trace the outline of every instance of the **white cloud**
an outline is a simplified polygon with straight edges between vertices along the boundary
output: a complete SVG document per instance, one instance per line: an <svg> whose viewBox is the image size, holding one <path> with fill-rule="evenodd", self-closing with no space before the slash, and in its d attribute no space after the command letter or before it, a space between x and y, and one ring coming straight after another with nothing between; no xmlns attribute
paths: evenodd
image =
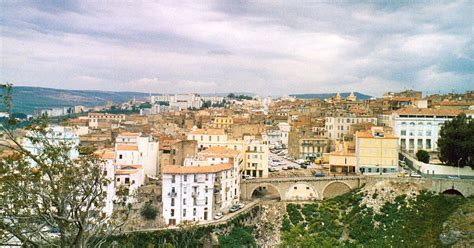
<svg viewBox="0 0 474 248"><path fill-rule="evenodd" d="M360 91L377 95L386 91L410 87L421 88L421 82L450 81L450 87L468 89L473 75L456 71L456 58L470 58L472 52L469 1L409 5L392 8L369 4L317 4L300 5L284 2L250 3L198 2L191 3L142 1L136 2L108 2L84 1L73 9L47 11L34 4L7 5L2 25L0 81L12 81L18 85L34 85L50 87L114 90L137 90L147 92L214 92L247 91L263 94L282 94L304 92ZM439 64L452 62L454 66L446 72ZM439 83L435 86L445 90L450 90Z"/></svg>

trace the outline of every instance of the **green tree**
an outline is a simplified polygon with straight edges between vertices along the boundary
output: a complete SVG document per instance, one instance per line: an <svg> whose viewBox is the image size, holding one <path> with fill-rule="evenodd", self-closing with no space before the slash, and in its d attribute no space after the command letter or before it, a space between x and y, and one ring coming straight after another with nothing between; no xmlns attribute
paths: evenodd
<svg viewBox="0 0 474 248"><path fill-rule="evenodd" d="M457 166L459 162L460 167L469 166L474 169L474 123L471 118L466 116L465 114L461 114L449 121L445 122L440 131L438 142L440 160L444 163L451 166Z"/></svg>
<svg viewBox="0 0 474 248"><path fill-rule="evenodd" d="M420 161L424 163L429 163L430 157L429 153L427 151L423 150L418 150L416 154L416 156L418 160L419 161Z"/></svg>
<svg viewBox="0 0 474 248"><path fill-rule="evenodd" d="M147 102L140 104L138 108L141 109L147 108L151 108L152 107L151 103Z"/></svg>
<svg viewBox="0 0 474 248"><path fill-rule="evenodd" d="M140 210L140 215L147 220L154 220L156 217L158 213L157 208L151 204L147 203L145 204L144 204Z"/></svg>
<svg viewBox="0 0 474 248"><path fill-rule="evenodd" d="M106 185L110 182L104 174L104 162L97 156L91 153L74 158L70 156L71 152L75 148L70 142L55 138L45 116L34 120L26 129L26 133L21 143L16 131L17 121L12 117L0 127L0 131L3 137L0 141L0 147L4 149L0 163L0 243L5 243L13 238L19 240L24 247L87 247L93 239L100 243L123 224L128 214L128 209L124 208L125 212L117 211L110 216L105 216L102 211L105 205L106 193ZM11 114L11 84L2 85L4 104ZM117 193L117 204L124 206L129 192L121 188Z"/></svg>
<svg viewBox="0 0 474 248"><path fill-rule="evenodd" d="M234 99L236 97L234 93L229 93L231 94L228 94L227 98Z"/></svg>

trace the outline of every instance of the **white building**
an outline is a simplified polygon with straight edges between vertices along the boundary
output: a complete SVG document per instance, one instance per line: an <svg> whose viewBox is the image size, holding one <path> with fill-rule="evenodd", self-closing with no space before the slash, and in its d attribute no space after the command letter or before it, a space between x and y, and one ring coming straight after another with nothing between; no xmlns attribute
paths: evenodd
<svg viewBox="0 0 474 248"><path fill-rule="evenodd" d="M281 143L286 147L288 147L288 135L291 130L291 125L285 122L281 122L283 123L279 123L278 126L280 131L281 137Z"/></svg>
<svg viewBox="0 0 474 248"><path fill-rule="evenodd" d="M153 104L157 102L168 102L170 107L179 107L180 109L197 108L201 108L203 100L198 94L173 94L175 95L171 95L151 96L150 99L151 103Z"/></svg>
<svg viewBox="0 0 474 248"><path fill-rule="evenodd" d="M327 137L331 140L342 140L345 135L349 133L350 127L352 124L363 123L372 123L377 126L377 117L361 116L357 116L353 114L349 114L348 116L326 117L325 123L325 127L327 131Z"/></svg>
<svg viewBox="0 0 474 248"><path fill-rule="evenodd" d="M127 115L121 114L117 114L99 113L89 113L88 116L89 121L88 124L90 128L97 128L99 127L99 123L103 122L118 123L119 123L125 120L126 116Z"/></svg>
<svg viewBox="0 0 474 248"><path fill-rule="evenodd" d="M115 146L115 150L117 154L116 163L121 166L128 165L137 165L141 166L144 171L145 175L156 177L158 173L159 153L159 142L155 140L152 136L139 133L124 132L119 134L116 138Z"/></svg>
<svg viewBox="0 0 474 248"><path fill-rule="evenodd" d="M104 186L106 193L105 205L103 211L105 215L110 216L112 215L114 207L113 201L114 201L116 194L116 186L115 179L116 181L115 175L116 171L115 164L115 151L108 149L104 149L95 152L101 159L105 161L103 166L103 170L106 176L110 181L110 183Z"/></svg>
<svg viewBox="0 0 474 248"><path fill-rule="evenodd" d="M51 126L47 128L49 131L46 136L41 136L43 135L36 132L30 132L32 131L27 132L26 136L37 138L45 138L52 144L58 145L60 143L64 143L72 148L69 152L68 156L72 159L78 158L79 154L78 147L80 142L79 137L76 133L73 127L59 126ZM32 153L35 154L39 154L44 147L40 144L32 144L30 140L25 138L23 142L24 147Z"/></svg>
<svg viewBox="0 0 474 248"><path fill-rule="evenodd" d="M401 109L393 113L394 134L399 138L400 149L412 152L422 149L428 151L437 151L437 141L439 136L439 132L444 122L450 120L462 112L459 110L434 109L428 108L410 108Z"/></svg>
<svg viewBox="0 0 474 248"><path fill-rule="evenodd" d="M163 209L163 217L165 222L170 225L175 225L185 221L197 222L212 220L214 215L218 212L225 212L235 203L239 201L240 191L240 179L239 172L242 159L240 152L224 147L211 147L199 153L196 158L190 158L186 159L183 166L177 166L171 165L162 167L163 191L162 195Z"/></svg>

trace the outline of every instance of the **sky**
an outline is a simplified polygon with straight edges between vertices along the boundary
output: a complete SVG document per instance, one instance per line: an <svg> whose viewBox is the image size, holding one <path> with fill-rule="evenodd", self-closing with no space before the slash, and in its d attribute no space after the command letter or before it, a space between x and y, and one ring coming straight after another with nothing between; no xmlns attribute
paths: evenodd
<svg viewBox="0 0 474 248"><path fill-rule="evenodd" d="M191 93L252 92L263 96L302 93L323 93L356 91L376 96L388 91L415 89L429 94L474 90L473 1L361 1L266 1L117 1L18 1L0 0L0 81L20 86L35 86L56 88L119 91L136 91L158 93Z"/></svg>

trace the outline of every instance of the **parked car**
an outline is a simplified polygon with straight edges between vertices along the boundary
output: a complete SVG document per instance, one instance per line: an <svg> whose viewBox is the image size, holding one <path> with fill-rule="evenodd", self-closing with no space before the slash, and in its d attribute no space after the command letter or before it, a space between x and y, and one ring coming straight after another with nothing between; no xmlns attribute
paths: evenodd
<svg viewBox="0 0 474 248"><path fill-rule="evenodd" d="M397 177L405 177L406 175L406 173L404 172L399 172L397 175Z"/></svg>
<svg viewBox="0 0 474 248"><path fill-rule="evenodd" d="M306 169L308 168L308 164L306 163L304 163L300 165L301 168Z"/></svg>
<svg viewBox="0 0 474 248"><path fill-rule="evenodd" d="M286 166L284 166L283 165L282 170L288 170L289 169L289 165L288 167Z"/></svg>
<svg viewBox="0 0 474 248"><path fill-rule="evenodd" d="M245 175L245 177L244 178L248 180L256 178L254 177L249 175Z"/></svg>
<svg viewBox="0 0 474 248"><path fill-rule="evenodd" d="M214 217L215 220L218 220L222 218L223 217L223 213L222 212L218 212Z"/></svg>
<svg viewBox="0 0 474 248"><path fill-rule="evenodd" d="M321 173L317 173L313 176L318 177L325 177L325 174Z"/></svg>
<svg viewBox="0 0 474 248"><path fill-rule="evenodd" d="M239 205L234 205L228 210L231 212L235 212L239 210L240 209Z"/></svg>
<svg viewBox="0 0 474 248"><path fill-rule="evenodd" d="M241 210L245 205L244 203L240 202L236 205L238 205Z"/></svg>
<svg viewBox="0 0 474 248"><path fill-rule="evenodd" d="M458 176L448 176L448 179L462 179Z"/></svg>
<svg viewBox="0 0 474 248"><path fill-rule="evenodd" d="M418 178L422 178L422 176L420 174L416 173L412 173L411 172L410 177Z"/></svg>
<svg viewBox="0 0 474 248"><path fill-rule="evenodd" d="M299 164L301 164L305 162L305 160L303 159L297 159L295 162Z"/></svg>
<svg viewBox="0 0 474 248"><path fill-rule="evenodd" d="M268 172L274 172L278 171L278 169L274 167L270 167L268 170L270 171Z"/></svg>

